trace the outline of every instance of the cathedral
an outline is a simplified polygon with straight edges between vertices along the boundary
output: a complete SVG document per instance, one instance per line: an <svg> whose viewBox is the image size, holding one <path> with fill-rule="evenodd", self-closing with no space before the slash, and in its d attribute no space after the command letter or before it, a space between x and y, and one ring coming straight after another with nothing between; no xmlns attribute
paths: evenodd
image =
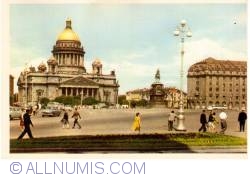
<svg viewBox="0 0 250 177"><path fill-rule="evenodd" d="M17 82L18 88L18 101L24 104L34 104L39 103L39 100L44 97L48 98L52 100L60 96L79 96L82 98L92 97L99 101L114 104L117 102L119 85L116 76L115 71L111 71L109 74L102 74L103 65L99 59L95 59L92 64L92 71L87 73L84 63L84 59L85 51L77 34L73 31L72 27L71 20L67 18L65 29L60 33L52 50L52 55L47 59L47 64L41 63L37 68L31 67L21 72Z"/></svg>

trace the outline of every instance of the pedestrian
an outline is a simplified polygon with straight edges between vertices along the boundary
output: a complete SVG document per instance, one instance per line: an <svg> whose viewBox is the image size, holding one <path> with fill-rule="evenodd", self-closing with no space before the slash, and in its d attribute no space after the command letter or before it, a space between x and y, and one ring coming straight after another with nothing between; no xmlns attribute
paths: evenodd
<svg viewBox="0 0 250 177"><path fill-rule="evenodd" d="M203 132L206 132L206 127L207 121L206 117L205 110L203 110L200 116L200 120L201 126L199 129L199 131L200 133L203 129Z"/></svg>
<svg viewBox="0 0 250 177"><path fill-rule="evenodd" d="M30 127L31 124L33 128L33 124L30 118L30 110L28 109L27 108L26 112L23 117L24 121L24 129L23 131L18 138L18 140L22 139L27 132L30 139L33 139L33 137Z"/></svg>
<svg viewBox="0 0 250 177"><path fill-rule="evenodd" d="M170 114L169 113L168 122L168 131L172 131L173 129L173 122L175 121L176 115L173 110L172 110Z"/></svg>
<svg viewBox="0 0 250 177"><path fill-rule="evenodd" d="M225 111L224 110L223 108L221 112L219 115L221 125L221 129L220 133L224 134L227 128L227 119L228 117Z"/></svg>
<svg viewBox="0 0 250 177"><path fill-rule="evenodd" d="M36 116L37 108L36 104L34 107L33 105L33 116Z"/></svg>
<svg viewBox="0 0 250 177"><path fill-rule="evenodd" d="M68 113L66 109L65 112L61 121L63 125L62 124L62 128L69 128L69 126Z"/></svg>
<svg viewBox="0 0 250 177"><path fill-rule="evenodd" d="M81 120L81 117L78 111L77 112L77 108L75 108L75 110L72 116L73 119L74 117L74 123L72 129L74 129L76 124L77 124L79 129L81 129L81 126L78 121L79 117Z"/></svg>
<svg viewBox="0 0 250 177"><path fill-rule="evenodd" d="M214 132L215 130L215 112L210 111L210 113L208 119L207 127L209 131Z"/></svg>
<svg viewBox="0 0 250 177"><path fill-rule="evenodd" d="M134 121L132 126L132 130L134 131L138 131L140 134L141 124L141 119L140 114L138 111L135 116Z"/></svg>
<svg viewBox="0 0 250 177"><path fill-rule="evenodd" d="M25 130L24 129L24 117L23 117L25 113L26 112L24 108L21 109L22 111L20 119L20 123L19 123L21 131Z"/></svg>
<svg viewBox="0 0 250 177"><path fill-rule="evenodd" d="M244 132L245 128L245 122L247 118L247 115L245 111L245 108L242 108L242 111L239 113L238 118L239 125L240 129L240 132Z"/></svg>

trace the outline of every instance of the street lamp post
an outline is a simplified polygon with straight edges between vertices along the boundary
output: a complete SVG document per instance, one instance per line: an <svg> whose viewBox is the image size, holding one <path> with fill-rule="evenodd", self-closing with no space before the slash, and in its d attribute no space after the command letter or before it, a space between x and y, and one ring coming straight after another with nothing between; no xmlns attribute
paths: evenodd
<svg viewBox="0 0 250 177"><path fill-rule="evenodd" d="M31 94L31 102L33 106L33 81L31 76L30 80L31 82L31 92L30 90Z"/></svg>
<svg viewBox="0 0 250 177"><path fill-rule="evenodd" d="M174 32L174 36L179 36L181 40L181 53L180 76L180 97L179 110L179 114L177 124L178 125L174 128L178 131L186 131L186 129L184 125L184 117L183 112L184 114L183 105L183 74L184 76L183 66L184 48L184 42L186 37L192 37L192 34L189 27L188 26L185 20L182 20Z"/></svg>
<svg viewBox="0 0 250 177"><path fill-rule="evenodd" d="M25 105L26 109L28 105L28 80L27 82L28 77L28 73L27 62L24 70L25 76Z"/></svg>

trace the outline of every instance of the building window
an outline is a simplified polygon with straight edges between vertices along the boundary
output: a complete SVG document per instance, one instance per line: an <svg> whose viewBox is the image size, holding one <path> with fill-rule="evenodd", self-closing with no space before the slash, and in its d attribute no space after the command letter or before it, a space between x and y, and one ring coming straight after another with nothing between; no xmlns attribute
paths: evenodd
<svg viewBox="0 0 250 177"><path fill-rule="evenodd" d="M236 96L236 100L238 100L238 98L240 97Z"/></svg>
<svg viewBox="0 0 250 177"><path fill-rule="evenodd" d="M216 89L216 92L220 91L219 90L218 86Z"/></svg>
<svg viewBox="0 0 250 177"><path fill-rule="evenodd" d="M199 91L199 87L196 87L196 91Z"/></svg>
<svg viewBox="0 0 250 177"><path fill-rule="evenodd" d="M229 91L232 92L232 89L230 87Z"/></svg>
<svg viewBox="0 0 250 177"><path fill-rule="evenodd" d="M196 84L197 85L199 85L199 81L197 79Z"/></svg>
<svg viewBox="0 0 250 177"><path fill-rule="evenodd" d="M245 92L245 88L243 88L242 91Z"/></svg>
<svg viewBox="0 0 250 177"><path fill-rule="evenodd" d="M245 95L242 95L242 98L245 99Z"/></svg>
<svg viewBox="0 0 250 177"><path fill-rule="evenodd" d="M214 95L210 93L209 96L210 97L212 97Z"/></svg>
<svg viewBox="0 0 250 177"><path fill-rule="evenodd" d="M210 86L209 91L212 91L212 87L211 88Z"/></svg>
<svg viewBox="0 0 250 177"><path fill-rule="evenodd" d="M217 87L219 84L219 82L217 80L216 83Z"/></svg>
<svg viewBox="0 0 250 177"><path fill-rule="evenodd" d="M220 98L219 97L219 95L216 95L216 99Z"/></svg>

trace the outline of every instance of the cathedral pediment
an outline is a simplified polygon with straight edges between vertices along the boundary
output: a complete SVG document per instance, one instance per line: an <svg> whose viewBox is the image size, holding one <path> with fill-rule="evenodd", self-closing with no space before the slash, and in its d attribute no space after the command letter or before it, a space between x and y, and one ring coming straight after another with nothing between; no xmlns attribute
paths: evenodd
<svg viewBox="0 0 250 177"><path fill-rule="evenodd" d="M69 85L78 86L97 86L99 85L95 82L82 76L77 77L73 78L72 78L61 83L61 85L67 85L71 86Z"/></svg>

